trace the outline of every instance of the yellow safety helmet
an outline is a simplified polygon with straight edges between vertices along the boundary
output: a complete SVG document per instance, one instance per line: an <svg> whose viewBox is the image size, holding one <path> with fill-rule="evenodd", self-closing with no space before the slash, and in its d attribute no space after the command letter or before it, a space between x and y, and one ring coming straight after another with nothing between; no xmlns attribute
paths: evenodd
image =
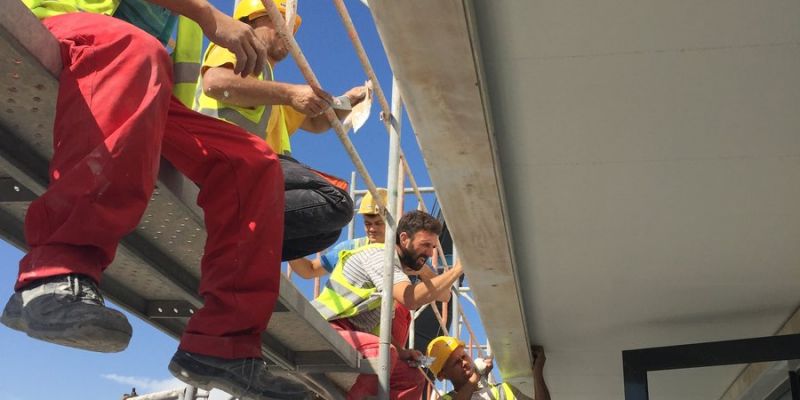
<svg viewBox="0 0 800 400"><path fill-rule="evenodd" d="M235 9L233 19L242 20L244 19L251 20L268 14L261 0L240 0ZM286 0L271 0L277 7L281 13L285 16L286 12ZM300 25L302 20L300 16L296 15L293 32L296 33Z"/></svg>
<svg viewBox="0 0 800 400"><path fill-rule="evenodd" d="M380 214L380 207L373 197L371 192L367 192L362 199L358 210L358 214ZM377 190L382 199L385 205L387 201L387 190L382 188L378 188Z"/></svg>
<svg viewBox="0 0 800 400"><path fill-rule="evenodd" d="M427 351L427 357L435 358L429 368L437 378L445 363L451 354L460 346L465 346L464 342L454 337L446 336L440 336L435 338L428 344Z"/></svg>

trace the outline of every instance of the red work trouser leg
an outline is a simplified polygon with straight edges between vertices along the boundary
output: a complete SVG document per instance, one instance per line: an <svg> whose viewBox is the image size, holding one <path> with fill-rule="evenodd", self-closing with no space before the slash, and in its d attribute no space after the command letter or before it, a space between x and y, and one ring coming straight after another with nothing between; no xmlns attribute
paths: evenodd
<svg viewBox="0 0 800 400"><path fill-rule="evenodd" d="M280 277L280 265L284 210L283 177L278 159L263 140L229 123L197 113L185 107L174 97L170 105L162 154L179 170L199 185L198 204L203 208L208 236L201 268L200 292L204 298L204 307L193 316L183 334L180 346L182 350L226 358L261 357L260 334L265 328L278 297Z"/></svg>
<svg viewBox="0 0 800 400"><path fill-rule="evenodd" d="M54 128L54 154L50 166L50 183L46 192L31 204L26 215L25 234L30 251L21 261L16 289L42 278L73 273L84 274L99 282L102 272L113 259L119 240L134 228L143 213L152 192L158 167L161 144L171 93L171 62L162 45L154 38L129 24L107 16L85 13L74 13L44 19L43 23L60 42L64 67L61 73Z"/></svg>
<svg viewBox="0 0 800 400"><path fill-rule="evenodd" d="M61 76L54 133L54 155L50 170L52 181L46 193L31 204L26 219L26 238L31 249L21 262L17 290L40 278L75 273L87 275L98 281L113 258L120 238L136 227L153 190L163 138L164 154L176 167L202 186L198 202L204 208L208 238L202 264L201 292L206 304L190 321L180 347L188 351L227 358L260 357L259 335L266 325L277 298L283 218L283 180L278 160L262 141L232 125L192 112L171 98L171 63L162 45L151 36L123 21L97 14L77 13L45 19L44 23L61 43L64 66Z"/></svg>
<svg viewBox="0 0 800 400"><path fill-rule="evenodd" d="M398 360L398 354L395 347L391 346L391 353L390 398L404 400L420 400L425 379L419 370L410 366L403 360ZM379 337L368 333L353 330L351 325L344 321L334 321L331 325L338 331L341 336L366 358L377 358L379 354ZM348 400L359 400L369 396L377 396L378 386L378 377L373 374L360 374L346 396ZM405 343L407 339L411 316L408 310L399 303L395 303L395 314L392 329L393 342L398 343Z"/></svg>

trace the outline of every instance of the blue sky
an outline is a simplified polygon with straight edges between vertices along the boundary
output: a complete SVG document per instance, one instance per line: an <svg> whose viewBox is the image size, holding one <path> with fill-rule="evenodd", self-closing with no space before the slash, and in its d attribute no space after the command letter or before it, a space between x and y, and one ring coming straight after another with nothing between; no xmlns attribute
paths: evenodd
<svg viewBox="0 0 800 400"><path fill-rule="evenodd" d="M180 383L171 377L166 366L178 343L135 317L129 317L135 333L127 351L115 354L96 354L40 342L0 325L0 398L7 400L35 400L52 398L61 400L118 399L135 385L139 394L182 387ZM299 11L304 21L297 35L297 39L324 88L334 96L364 82L366 78L332 2L315 0L299 0ZM300 132L292 138L293 156L318 169L348 179L354 167L334 132L317 135ZM385 186L387 173L388 139L384 126L378 119L378 105L375 101L369 122L357 133L350 136L377 185ZM391 96L391 71L368 9L357 0L347 0L346 4L387 97ZM12 292L21 252L6 243L0 243L0 301L3 305ZM431 186L430 181L408 119L404 116L402 145L419 186ZM290 56L275 68L276 80L294 83L305 83ZM476 334L483 340L483 330L474 311L466 307ZM232 12L233 2L214 0L214 4L223 11ZM295 279L296 285L307 294L311 293L311 282ZM356 222L356 235L363 233L360 217ZM408 196L406 209L415 208L416 202ZM433 206L433 196L426 196L427 207ZM364 185L359 178L357 187L363 189Z"/></svg>

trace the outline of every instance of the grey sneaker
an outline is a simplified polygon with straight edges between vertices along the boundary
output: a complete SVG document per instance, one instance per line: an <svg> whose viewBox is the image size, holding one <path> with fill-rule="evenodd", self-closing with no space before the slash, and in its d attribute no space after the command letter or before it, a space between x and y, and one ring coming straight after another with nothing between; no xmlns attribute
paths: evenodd
<svg viewBox="0 0 800 400"><path fill-rule="evenodd" d="M45 341L70 347L99 352L118 352L126 349L132 334L132 329L125 316L118 311L105 307L103 298L91 278L79 275L65 275L37 281L20 291L23 303L22 312L23 325L28 336Z"/></svg>
<svg viewBox="0 0 800 400"><path fill-rule="evenodd" d="M266 364L262 359L249 358L231 360L192 353L178 350L170 361L169 370L174 376L187 384L207 390L214 388L222 390L242 400L306 400L312 398L311 393L301 384L290 379L274 375L268 371Z"/></svg>
<svg viewBox="0 0 800 400"><path fill-rule="evenodd" d="M27 327L22 315L22 297L20 292L15 292L9 299L3 311L2 316L0 316L0 323L12 329L23 332L27 332Z"/></svg>

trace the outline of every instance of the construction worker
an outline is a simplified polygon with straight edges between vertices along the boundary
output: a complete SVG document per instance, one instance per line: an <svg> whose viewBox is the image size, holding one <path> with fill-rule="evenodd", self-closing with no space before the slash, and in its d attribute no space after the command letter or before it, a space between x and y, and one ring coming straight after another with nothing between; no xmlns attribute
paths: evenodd
<svg viewBox="0 0 800 400"><path fill-rule="evenodd" d="M516 399L532 400L509 383L490 384L483 378L491 372L493 364L491 359L484 360L485 368L481 371L477 370L474 361L465 350L465 344L457 338L446 336L440 336L430 342L427 349L427 355L434 359L428 369L440 380L445 379L450 380L455 389L443 396L443 400L512 400ZM550 400L550 395L543 376L543 370L546 359L545 353L541 347L535 346L532 350L533 363L534 393L534 400Z"/></svg>
<svg viewBox="0 0 800 400"><path fill-rule="evenodd" d="M172 64L164 46L178 13L196 21L211 41L236 53L238 61L233 71L247 76L262 69L267 57L267 49L251 27L220 12L205 0L121 0L22 0L59 41L62 61L54 127L54 154L49 168L50 182L46 192L30 204L24 225L28 251L20 262L15 291L3 311L2 322L37 339L91 351L117 352L127 348L132 331L124 314L106 307L97 286L106 267L113 261L119 240L135 229L152 195L161 155L200 187L198 203L203 209L208 236L202 260L200 286L205 305L190 318L168 368L181 379L200 388L217 387L238 397L253 399L301 399L309 396L305 388L293 381L270 374L261 355L261 337L278 298L283 217L283 178L276 155L264 142L238 127L189 110L172 96ZM138 27L124 20L139 22Z"/></svg>
<svg viewBox="0 0 800 400"><path fill-rule="evenodd" d="M379 243L384 243L385 235L385 223L382 217L380 208L370 192L367 192L362 199L357 212L363 219L366 236L348 240L338 244L317 259L311 260L304 258L288 261L293 271L303 278L308 279L319 277L331 272L338 261L338 256L341 251L346 250L350 250L370 244ZM379 187L378 192L385 205L387 198L387 190Z"/></svg>
<svg viewBox="0 0 800 400"><path fill-rule="evenodd" d="M403 269L418 271L424 268L426 260L433 255L442 226L433 216L421 211L412 211L405 214L398 223L396 238L392 293L395 303L392 332L390 392L391 399L419 400L425 378L412 364L418 362L421 352L404 347L408 338L411 316L409 312L433 301L449 301L451 285L460 277L462 270L460 263L442 274L429 278L423 275L418 283L412 284ZM384 244L371 244L351 250L344 250L339 255L339 259L324 289L312 304L351 345L365 357L375 359L378 355L379 343L380 305L383 292ZM377 394L377 376L370 374L361 374L348 392L347 399L360 399Z"/></svg>
<svg viewBox="0 0 800 400"><path fill-rule="evenodd" d="M211 45L205 53L194 108L201 112L236 124L257 136L264 137L271 148L280 156L285 179L285 228L282 260L291 260L320 251L332 245L339 237L342 229L353 218L353 203L346 190L347 182L318 172L291 158L290 136L300 129L321 134L331 127L323 113L333 100L331 96L320 89L274 81L272 69L288 55L288 47L275 28L276 21L271 21L261 0L241 0L234 12L234 18L250 24L267 46L267 63L264 70L249 76L234 74L235 54L220 46ZM356 105L365 98L366 88L359 86L347 92L344 96L351 105ZM279 10L285 14L284 0L273 0ZM292 30L296 32L302 21L298 15ZM340 118L345 118L349 111L336 110Z"/></svg>

